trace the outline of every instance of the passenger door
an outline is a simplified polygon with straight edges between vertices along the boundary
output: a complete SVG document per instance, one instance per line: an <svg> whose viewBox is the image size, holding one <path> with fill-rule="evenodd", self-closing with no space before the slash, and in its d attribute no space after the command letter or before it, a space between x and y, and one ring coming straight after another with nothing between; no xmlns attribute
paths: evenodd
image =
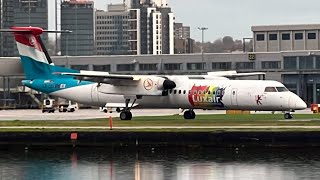
<svg viewBox="0 0 320 180"><path fill-rule="evenodd" d="M233 106L237 106L238 105L237 98L237 94L238 92L236 88L233 88L231 91L231 105Z"/></svg>

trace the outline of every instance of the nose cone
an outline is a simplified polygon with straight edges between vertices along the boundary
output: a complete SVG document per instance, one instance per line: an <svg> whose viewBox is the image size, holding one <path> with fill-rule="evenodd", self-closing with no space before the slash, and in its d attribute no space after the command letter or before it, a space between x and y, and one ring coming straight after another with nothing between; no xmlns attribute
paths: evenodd
<svg viewBox="0 0 320 180"><path fill-rule="evenodd" d="M297 98L295 104L296 110L302 110L307 108L307 104L299 97L297 97L298 99Z"/></svg>
<svg viewBox="0 0 320 180"><path fill-rule="evenodd" d="M307 108L307 106L305 102L298 96L297 95L292 93L292 94L289 99L289 106L291 110L302 110Z"/></svg>

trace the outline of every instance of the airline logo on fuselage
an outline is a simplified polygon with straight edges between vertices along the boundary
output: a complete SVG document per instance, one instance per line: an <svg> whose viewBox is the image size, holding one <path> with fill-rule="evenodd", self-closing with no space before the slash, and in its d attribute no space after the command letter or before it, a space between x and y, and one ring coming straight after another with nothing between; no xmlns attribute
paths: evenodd
<svg viewBox="0 0 320 180"><path fill-rule="evenodd" d="M152 80L148 78L148 79L145 80L143 84L144 88L147 90L151 90L153 87L153 81Z"/></svg>
<svg viewBox="0 0 320 180"><path fill-rule="evenodd" d="M189 101L192 106L195 107L224 107L223 101L223 97L225 92L225 88L212 86L196 86L194 85L191 90L188 96Z"/></svg>

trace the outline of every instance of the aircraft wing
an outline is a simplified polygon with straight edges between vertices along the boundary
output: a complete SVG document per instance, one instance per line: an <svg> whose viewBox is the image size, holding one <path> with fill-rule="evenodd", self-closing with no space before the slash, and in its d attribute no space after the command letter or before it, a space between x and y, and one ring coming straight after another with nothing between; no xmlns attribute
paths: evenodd
<svg viewBox="0 0 320 180"><path fill-rule="evenodd" d="M226 75L222 77L231 78L242 77L255 76L262 75L266 75L266 73L260 72L257 72L253 73L241 73Z"/></svg>
<svg viewBox="0 0 320 180"><path fill-rule="evenodd" d="M262 75L266 75L266 73L260 72L244 73L238 73L235 71L219 71L217 72L207 72L208 76L217 77L222 77L231 78L242 77L255 76Z"/></svg>
<svg viewBox="0 0 320 180"><path fill-rule="evenodd" d="M80 80L88 80L93 81L99 83L104 83L111 84L115 85L120 83L122 81L139 81L140 79L140 77L131 75L124 75L110 74L107 72L89 71L82 71L81 69L80 73L70 73L66 72L56 73L57 74L73 76Z"/></svg>

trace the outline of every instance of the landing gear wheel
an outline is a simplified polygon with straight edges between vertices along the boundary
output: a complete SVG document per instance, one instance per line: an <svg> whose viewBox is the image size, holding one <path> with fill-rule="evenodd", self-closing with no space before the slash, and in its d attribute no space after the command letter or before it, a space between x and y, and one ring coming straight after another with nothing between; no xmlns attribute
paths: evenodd
<svg viewBox="0 0 320 180"><path fill-rule="evenodd" d="M285 119L292 119L293 118L292 114L288 113L285 113L284 116Z"/></svg>
<svg viewBox="0 0 320 180"><path fill-rule="evenodd" d="M120 119L123 120L131 120L132 118L132 113L129 111L122 111L120 114Z"/></svg>
<svg viewBox="0 0 320 180"><path fill-rule="evenodd" d="M184 113L184 119L195 119L196 114L195 113L194 111L190 110L186 111Z"/></svg>

